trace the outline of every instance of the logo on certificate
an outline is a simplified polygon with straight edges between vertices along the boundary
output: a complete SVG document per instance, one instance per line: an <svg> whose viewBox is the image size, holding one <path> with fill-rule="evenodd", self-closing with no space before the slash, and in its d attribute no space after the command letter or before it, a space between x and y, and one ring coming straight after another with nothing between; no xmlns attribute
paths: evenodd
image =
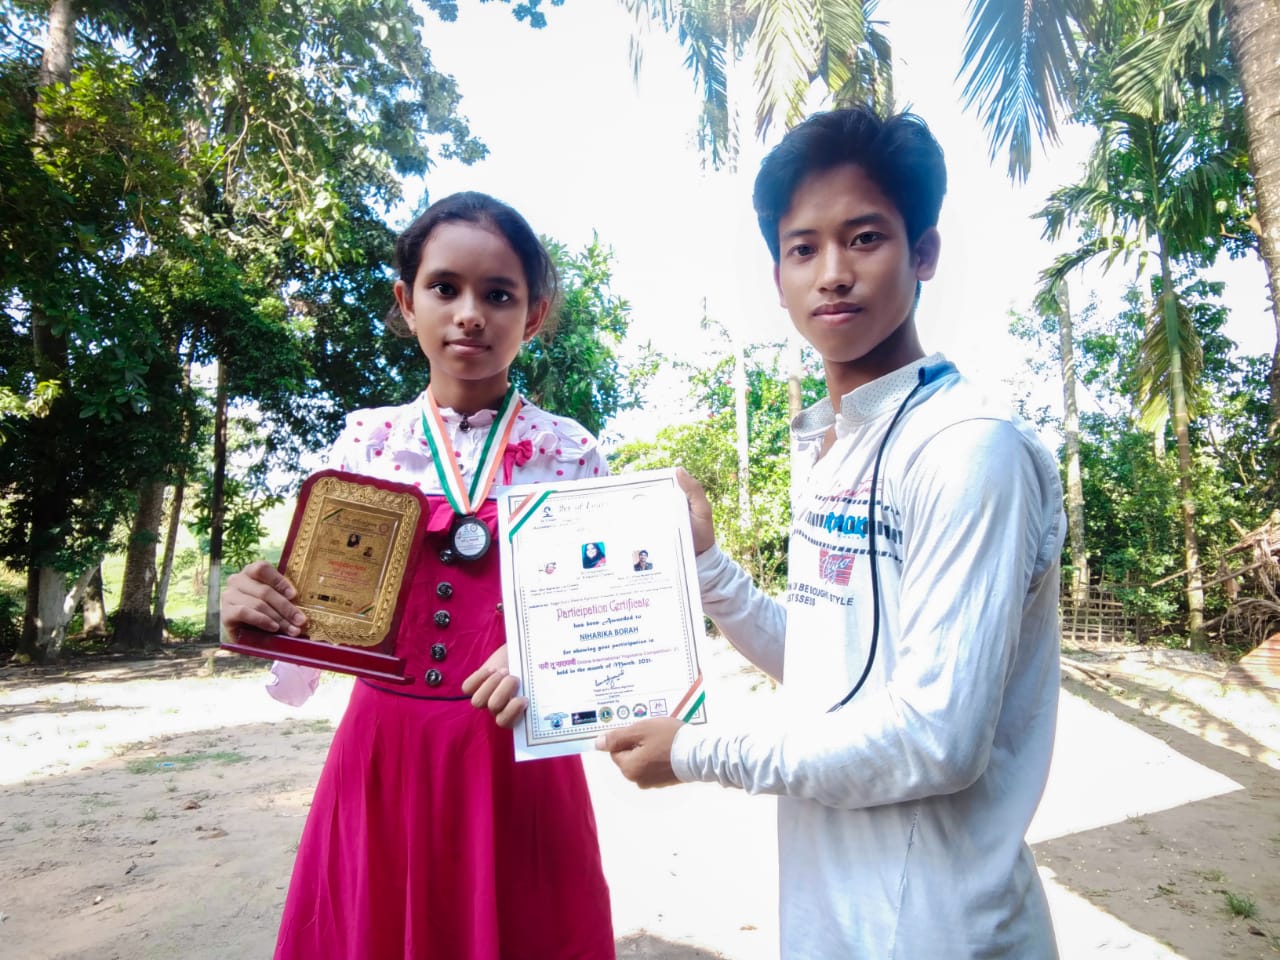
<svg viewBox="0 0 1280 960"><path fill-rule="evenodd" d="M605 723L609 722L613 719L614 713L612 708L605 706L599 710L599 721Z"/></svg>
<svg viewBox="0 0 1280 960"><path fill-rule="evenodd" d="M593 724L597 722L597 711L593 710L587 711L576 711L571 714L571 725L578 726L576 725Z"/></svg>
<svg viewBox="0 0 1280 960"><path fill-rule="evenodd" d="M649 702L649 712L656 717L666 716L668 711L665 699L654 699Z"/></svg>
<svg viewBox="0 0 1280 960"><path fill-rule="evenodd" d="M555 712L544 717L544 721L553 729L558 729L562 728L564 719L568 719L568 714L561 712Z"/></svg>
<svg viewBox="0 0 1280 960"><path fill-rule="evenodd" d="M642 703L637 703L633 708L634 716L638 719L644 718L648 712L646 705Z"/></svg>

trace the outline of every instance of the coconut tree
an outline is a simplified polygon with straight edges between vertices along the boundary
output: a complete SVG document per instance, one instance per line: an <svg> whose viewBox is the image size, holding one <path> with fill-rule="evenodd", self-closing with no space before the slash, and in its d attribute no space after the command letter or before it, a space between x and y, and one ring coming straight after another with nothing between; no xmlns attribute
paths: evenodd
<svg viewBox="0 0 1280 960"><path fill-rule="evenodd" d="M756 134L762 136L778 121L788 128L803 119L809 94L816 84L833 106L865 102L887 110L893 103L891 46L873 18L879 0L665 0L620 0L636 19L638 28L654 25L678 37L703 102L698 134L700 147L715 168L734 165L739 147L735 107L744 101L729 85L736 64L750 49L754 63ZM643 51L639 28L631 41L632 64L638 71Z"/></svg>
<svg viewBox="0 0 1280 960"><path fill-rule="evenodd" d="M967 105L976 108L988 132L993 158L1007 148L1009 173L1014 180L1026 179L1034 143L1055 140L1058 119L1071 111L1082 87L1080 65L1087 48L1118 34L1126 35L1115 73L1116 91L1123 106L1134 114L1159 118L1177 104L1186 82L1203 78L1205 65L1215 63L1225 34L1243 102L1261 258L1267 270L1277 337L1271 372L1272 434L1280 430L1280 5L1273 0L1054 0L971 0L961 73L966 77L964 95Z"/></svg>
<svg viewBox="0 0 1280 960"><path fill-rule="evenodd" d="M1188 627L1194 647L1203 645L1203 595L1191 484L1192 468L1188 426L1195 407L1197 379L1201 362L1199 339L1179 298L1174 278L1177 267L1197 267L1211 262L1219 250L1225 212L1235 209L1248 181L1241 164L1242 146L1217 136L1217 129L1200 110L1190 109L1181 117L1157 121L1106 103L1092 112L1101 135L1082 182L1056 190L1041 213L1046 238L1057 240L1069 227L1078 229L1083 240L1078 248L1061 256L1044 276L1051 288L1073 270L1098 257L1109 267L1119 259L1135 260L1141 273L1153 262L1154 308L1142 350L1138 403L1143 424L1160 437L1171 419L1177 447L1187 582Z"/></svg>
<svg viewBox="0 0 1280 960"><path fill-rule="evenodd" d="M1036 306L1041 316L1055 319L1059 338L1058 351L1063 391L1063 431L1067 481L1065 492L1068 526L1068 542L1071 558L1071 598L1077 605L1085 600L1089 581L1089 567L1086 543L1080 448L1080 433L1077 398L1077 383L1073 321L1068 285L1064 279L1055 278L1044 287L1037 298Z"/></svg>

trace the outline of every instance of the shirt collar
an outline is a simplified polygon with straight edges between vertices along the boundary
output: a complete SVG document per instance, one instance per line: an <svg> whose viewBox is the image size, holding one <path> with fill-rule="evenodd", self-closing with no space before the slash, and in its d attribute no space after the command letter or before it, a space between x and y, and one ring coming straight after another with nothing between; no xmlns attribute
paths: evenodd
<svg viewBox="0 0 1280 960"><path fill-rule="evenodd" d="M820 435L831 426L835 426L837 435L845 435L858 425L895 410L918 383L918 370L924 366L932 366L946 361L942 353L934 353L904 366L857 388L841 397L838 412L834 409L830 397L823 398L797 415L792 422L792 429L800 441Z"/></svg>

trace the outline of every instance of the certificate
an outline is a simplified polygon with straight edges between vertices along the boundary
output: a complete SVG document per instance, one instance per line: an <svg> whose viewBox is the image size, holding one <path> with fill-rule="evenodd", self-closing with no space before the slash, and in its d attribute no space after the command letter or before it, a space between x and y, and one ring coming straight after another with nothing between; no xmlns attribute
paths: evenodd
<svg viewBox="0 0 1280 960"><path fill-rule="evenodd" d="M327 469L309 477L303 484L279 567L298 590L294 603L307 614L309 637L270 634L243 625L221 646L234 652L401 683L406 682L403 659L394 655L395 631L402 605L401 587L416 561L426 512L423 497L414 487Z"/></svg>
<svg viewBox="0 0 1280 960"><path fill-rule="evenodd" d="M674 716L691 723L706 722L697 641L704 629L686 499L672 469L613 477L508 487L497 492L504 609L510 667L530 705L515 730L516 760L580 753L591 749L596 735L647 717Z"/></svg>

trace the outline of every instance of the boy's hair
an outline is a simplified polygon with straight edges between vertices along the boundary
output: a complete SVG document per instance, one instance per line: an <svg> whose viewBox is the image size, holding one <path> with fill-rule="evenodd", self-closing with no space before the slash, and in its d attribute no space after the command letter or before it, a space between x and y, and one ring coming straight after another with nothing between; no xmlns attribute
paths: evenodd
<svg viewBox="0 0 1280 960"><path fill-rule="evenodd" d="M761 231L776 264L780 257L779 223L790 208L794 193L808 176L847 164L859 167L895 206L905 221L909 243L913 246L923 232L936 225L946 187L946 171L942 150L922 119L907 112L883 118L867 107L856 107L815 114L787 133L763 160L754 185L753 201Z"/></svg>
<svg viewBox="0 0 1280 960"><path fill-rule="evenodd" d="M522 215L510 206L484 193L470 191L453 194L433 203L401 233L396 242L394 263L400 279L412 290L415 278L421 263L423 247L436 227L446 222L466 222L493 229L505 238L521 262L529 294L530 305L546 298L555 307L559 289L558 273L548 251ZM398 308L393 307L386 317L387 326L399 336L412 336Z"/></svg>

